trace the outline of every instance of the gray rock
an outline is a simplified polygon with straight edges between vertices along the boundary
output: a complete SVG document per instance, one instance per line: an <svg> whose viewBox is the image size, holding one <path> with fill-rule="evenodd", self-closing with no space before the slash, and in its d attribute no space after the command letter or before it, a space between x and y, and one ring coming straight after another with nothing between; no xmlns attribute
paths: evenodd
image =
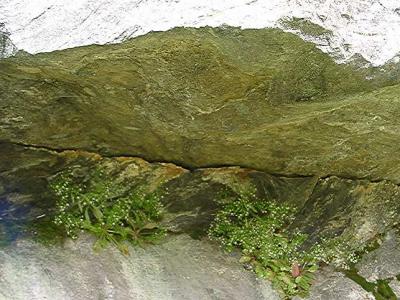
<svg viewBox="0 0 400 300"><path fill-rule="evenodd" d="M399 237L395 232L391 231L386 236L384 241L381 246L377 249L365 255L361 261L358 266L359 270L359 274L365 278L369 281L375 281L379 279L386 279L394 277L400 273L400 248Z"/></svg>
<svg viewBox="0 0 400 300"><path fill-rule="evenodd" d="M129 256L125 256L114 249L107 249L99 253L93 253L91 238L82 238L76 242L69 241L62 247L49 247L25 240L0 251L0 300L37 300L50 299L54 300L79 299L114 299L118 300L151 299L158 300L171 299L222 299L246 299L250 300L263 299L273 300L279 298L268 282L257 280L254 274L243 269L235 256L225 254L217 246L206 241L195 240L183 235L168 238L163 244L131 249Z"/></svg>
<svg viewBox="0 0 400 300"><path fill-rule="evenodd" d="M310 295L308 299L311 300L368 300L370 299L373 300L375 299L373 295L367 292L360 286L350 279L343 274L338 272L334 272L332 269L328 268L317 273L316 280L314 284L311 289Z"/></svg>
<svg viewBox="0 0 400 300"><path fill-rule="evenodd" d="M389 284L390 287L396 296L396 297L400 299L400 282L398 280L394 279L395 280L392 280Z"/></svg>

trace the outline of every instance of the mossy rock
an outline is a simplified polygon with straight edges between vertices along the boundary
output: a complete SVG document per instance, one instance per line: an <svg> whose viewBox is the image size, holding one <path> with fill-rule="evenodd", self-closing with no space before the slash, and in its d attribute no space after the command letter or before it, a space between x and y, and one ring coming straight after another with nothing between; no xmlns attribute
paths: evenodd
<svg viewBox="0 0 400 300"><path fill-rule="evenodd" d="M345 212L354 211L358 204L368 207L369 203L392 202L400 180L399 135L398 116L400 112L399 85L384 87L386 81L364 79L368 72L349 65L339 65L313 45L292 34L275 29L243 30L236 28L206 28L196 29L179 28L166 32L152 33L117 45L91 46L30 56L19 56L0 61L0 86L0 157L0 180L8 194L14 192L24 195L36 195L35 201L46 211L54 204L45 189L48 177L72 165L80 165L83 169L99 163L106 157L135 156L151 161L172 162L187 168L237 166L258 170L234 173L231 169L225 169L226 176L212 170L191 173L184 179L174 166L167 177L179 182L184 192L194 188L193 196L166 205L183 210L190 203L205 211L200 217L184 215L185 224L208 224L212 213L217 208L209 196L225 185L234 191L237 185L256 183L259 194L280 201L289 201L300 209L302 218L296 222L310 232L310 226L315 226L315 234L341 232L350 224ZM321 178L337 185L330 189ZM96 152L90 154L68 149ZM146 175L164 168L151 169ZM377 205L370 205L375 214ZM367 194L370 188L375 194Z"/></svg>
<svg viewBox="0 0 400 300"><path fill-rule="evenodd" d="M52 149L82 149L113 156L123 155L138 156L151 161L169 161L191 168L227 165L237 165L283 175L338 175L342 177L399 180L398 139L397 117L400 111L399 86L388 87L372 92L365 92L386 84L385 82L365 79L366 70L343 64L337 64L313 45L292 34L277 29L243 30L235 28L206 28L196 29L178 28L170 31L153 33L116 45L90 46L29 56L14 57L0 61L0 109L2 116L0 123L0 140L29 145L40 145Z"/></svg>

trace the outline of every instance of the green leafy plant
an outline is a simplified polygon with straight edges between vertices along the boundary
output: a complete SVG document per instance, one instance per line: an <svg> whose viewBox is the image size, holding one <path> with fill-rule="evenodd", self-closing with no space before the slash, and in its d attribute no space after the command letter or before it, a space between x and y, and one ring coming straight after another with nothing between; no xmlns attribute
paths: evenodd
<svg viewBox="0 0 400 300"><path fill-rule="evenodd" d="M244 191L239 193L236 199L224 200L223 208L217 214L210 228L209 233L210 238L219 241L228 252L238 247L242 252L242 257L240 261L253 269L258 276L269 279L278 290L287 298L297 295L306 297L312 284L314 272L318 270L320 262L330 262L339 258L346 261L352 251L346 247L348 245L339 239L323 240L311 247L305 247L305 242L308 236L296 230L289 233L288 226L294 219L296 209L287 205L257 198L254 192Z"/></svg>
<svg viewBox="0 0 400 300"><path fill-rule="evenodd" d="M76 239L80 231L88 231L97 237L94 249L99 249L111 243L118 247L123 253L128 253L127 242L138 244L145 242L151 242L164 235L164 230L157 225L162 213L162 207L160 203L160 196L156 193L146 193L139 189L132 191L123 184L109 178L109 176L97 168L86 176L86 180L74 177L72 171L67 171L60 174L53 179L50 186L56 197L56 214L54 220L55 224L61 226L69 237Z"/></svg>
<svg viewBox="0 0 400 300"><path fill-rule="evenodd" d="M292 207L261 199L257 199L253 192L241 192L237 199L226 204L216 217L210 228L209 234L211 238L219 241L229 251L236 247L241 248L243 255L240 262L249 264L259 276L267 278L280 290L287 296L306 295L309 289L312 279L312 273L318 269L318 265L312 261L308 261L306 256L299 249L305 240L307 236L299 233L291 237L285 228L293 220L295 211Z"/></svg>

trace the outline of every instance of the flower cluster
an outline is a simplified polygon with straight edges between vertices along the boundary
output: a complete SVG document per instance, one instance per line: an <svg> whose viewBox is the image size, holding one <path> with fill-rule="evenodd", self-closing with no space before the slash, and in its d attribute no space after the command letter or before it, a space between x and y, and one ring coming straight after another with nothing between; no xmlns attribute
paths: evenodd
<svg viewBox="0 0 400 300"><path fill-rule="evenodd" d="M283 293L284 297L291 297L296 295L303 296L307 295L313 279L313 274L318 268L321 262L329 263L334 261L336 265L342 267L356 260L356 256L348 244L338 238L332 239L325 239L311 247L304 246L308 236L296 229L289 231L288 227L293 221L296 213L296 209L287 205L264 199L257 198L254 192L241 191L236 198L222 201L224 204L222 210L218 212L209 230L210 238L219 241L226 250L230 251L236 248L241 249L243 256L241 260L254 270L259 276L267 278Z"/></svg>
<svg viewBox="0 0 400 300"><path fill-rule="evenodd" d="M323 238L317 243L315 243L309 252L309 256L315 261L322 262L333 265L337 268L346 270L350 269L352 265L356 264L361 258L358 252L363 252L365 249L358 249L351 245L352 244L341 237L336 237L331 239Z"/></svg>
<svg viewBox="0 0 400 300"><path fill-rule="evenodd" d="M144 240L151 240L162 235L164 231L155 224L160 220L163 211L158 193L145 193L138 189L133 191L122 184L111 179L100 170L91 171L85 178L75 177L72 171L65 171L54 178L50 184L51 189L56 197L56 214L53 222L65 229L66 234L72 238L76 238L81 230L88 231L95 235L98 239L96 246L104 246L110 241L126 253L128 247L122 242L127 241L138 243Z"/></svg>

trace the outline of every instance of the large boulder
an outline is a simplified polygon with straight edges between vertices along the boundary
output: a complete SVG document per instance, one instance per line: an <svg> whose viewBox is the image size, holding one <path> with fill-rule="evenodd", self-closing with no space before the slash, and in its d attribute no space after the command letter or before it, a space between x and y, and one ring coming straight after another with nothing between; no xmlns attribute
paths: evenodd
<svg viewBox="0 0 400 300"><path fill-rule="evenodd" d="M93 253L90 238L82 238L76 242L69 242L63 247L48 247L27 241L20 242L16 245L0 250L0 271L2 275L0 282L0 297L4 300L40 300L49 298L57 300L76 299L109 299L130 300L153 299L246 299L251 300L280 299L267 281L257 280L253 274L243 269L235 256L226 256L217 245L204 241L198 241L182 235L169 238L160 245L131 249L129 256L125 256L115 249L109 248L98 254Z"/></svg>
<svg viewBox="0 0 400 300"><path fill-rule="evenodd" d="M399 131L397 119L400 109L399 86L393 86L366 93L382 84L382 80L365 80L366 70L355 70L352 66L335 64L329 56L294 35L271 29L260 30L206 29L178 29L165 33L155 33L117 45L85 47L29 57L20 57L4 60L0 63L0 139L12 143L45 147L56 150L71 149L83 149L109 155L128 155L142 157L150 161L165 161L174 162L190 168L226 165L237 165L282 175L321 176L336 175L340 177L379 180L387 179L399 184Z"/></svg>
<svg viewBox="0 0 400 300"><path fill-rule="evenodd" d="M200 238L205 236L215 214L221 207L217 194L227 190L234 194L253 186L258 197L296 206L297 212L292 227L307 233L309 245L325 237L341 236L360 249L398 224L400 217L400 170L399 145L400 85L396 85L396 77L389 80L376 70L358 69L349 65L338 65L328 56L296 36L272 29L265 30L205 29L176 29L166 33L155 33L118 45L92 46L33 56L19 56L1 60L0 69L0 242L13 242L21 236L38 234L35 225L54 216L55 197L49 190L49 182L58 173L71 168L84 177L96 168L104 169L109 179L124 183L125 190L134 190L139 185L151 190L160 188L167 192L162 200L166 211L162 224L169 232ZM27 259L26 250L33 249L49 257L49 247L33 246L27 241L12 257L2 250L0 254L11 265L3 272L11 282L18 261ZM341 274L334 273L335 290L343 286L359 295L368 295ZM251 294L243 293L243 297L259 297L262 289L250 277L238 283L254 286L256 290ZM75 261L77 254L55 248L61 252L59 259ZM173 243L197 247L197 243L178 236ZM321 272L319 289L324 290L331 277ZM85 273L85 280L94 286L103 279ZM26 276L29 280L38 274L42 277L46 272L34 264L33 273ZM109 266L90 261L88 266L106 270ZM182 272L182 265L173 265L167 272ZM61 293L72 284L58 281ZM218 286L224 286L232 279L228 276L219 282ZM173 281L176 275L166 274L165 280ZM207 291L201 288L195 291L202 297ZM148 259L158 258L157 249ZM366 74L374 75L374 79L366 80ZM128 293L129 289L120 289L118 293ZM56 262L51 272L58 272ZM184 296L187 290L178 290Z"/></svg>

